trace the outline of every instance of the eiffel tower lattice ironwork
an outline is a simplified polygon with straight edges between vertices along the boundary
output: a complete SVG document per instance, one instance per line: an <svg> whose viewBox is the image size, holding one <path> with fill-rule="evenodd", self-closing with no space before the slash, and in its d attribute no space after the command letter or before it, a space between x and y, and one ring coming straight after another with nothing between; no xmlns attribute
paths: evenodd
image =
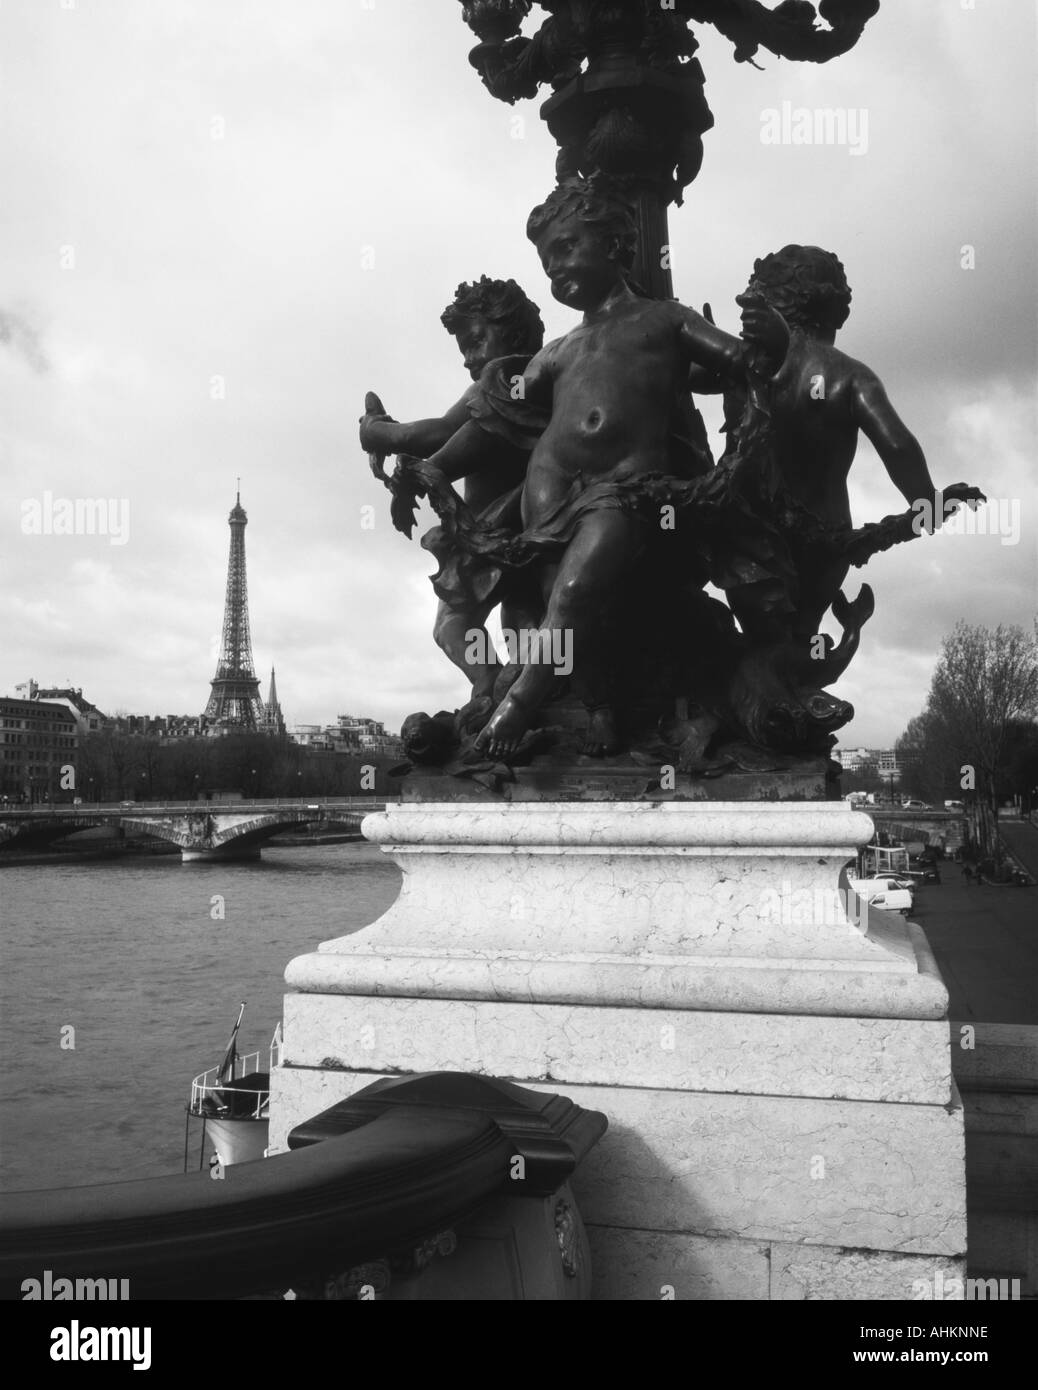
<svg viewBox="0 0 1038 1390"><path fill-rule="evenodd" d="M245 730L257 730L262 723L264 711L252 655L248 610L245 546L244 535L248 517L240 504L240 488L228 519L231 533L221 651L205 715L207 720Z"/></svg>

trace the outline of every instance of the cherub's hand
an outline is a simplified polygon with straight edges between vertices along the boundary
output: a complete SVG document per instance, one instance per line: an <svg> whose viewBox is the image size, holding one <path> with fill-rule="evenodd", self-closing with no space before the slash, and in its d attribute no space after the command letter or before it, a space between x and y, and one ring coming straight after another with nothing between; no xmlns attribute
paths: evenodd
<svg viewBox="0 0 1038 1390"><path fill-rule="evenodd" d="M365 413L360 419L360 446L367 452L371 473L386 486L392 487L384 466L386 456L395 450L396 442L387 434L387 427L396 423L385 412L380 398L374 392L368 392L365 397Z"/></svg>
<svg viewBox="0 0 1038 1390"><path fill-rule="evenodd" d="M964 504L975 510L977 506L987 501L986 496L978 488L962 483L957 483L943 489L941 493L944 506L944 520L958 511L960 505ZM949 511L949 504L953 505Z"/></svg>
<svg viewBox="0 0 1038 1390"><path fill-rule="evenodd" d="M360 418L360 440L361 448L366 452L372 452L381 451L381 441L377 439L376 434L372 427L376 424L385 420L386 416L372 416L366 414Z"/></svg>
<svg viewBox="0 0 1038 1390"><path fill-rule="evenodd" d="M789 328L781 314L771 306L758 294L745 293L737 297L736 302L742 310L741 319L744 339L751 344L762 348L777 365L784 359L790 340Z"/></svg>
<svg viewBox="0 0 1038 1390"><path fill-rule="evenodd" d="M934 489L933 493L912 502L912 509L917 515L912 529L918 534L922 533L930 535L958 512L963 505L975 510L979 505L986 502L987 498L978 488L962 483L956 483L942 489Z"/></svg>
<svg viewBox="0 0 1038 1390"><path fill-rule="evenodd" d="M366 413L360 419L360 445L367 452L384 454L392 452L392 441L387 430L380 427L397 423L392 417L384 413Z"/></svg>
<svg viewBox="0 0 1038 1390"><path fill-rule="evenodd" d="M941 490L943 516L936 519L938 526L948 521L959 512L960 508L964 506L974 511L983 503L987 503L987 498L979 488L962 483L957 483Z"/></svg>

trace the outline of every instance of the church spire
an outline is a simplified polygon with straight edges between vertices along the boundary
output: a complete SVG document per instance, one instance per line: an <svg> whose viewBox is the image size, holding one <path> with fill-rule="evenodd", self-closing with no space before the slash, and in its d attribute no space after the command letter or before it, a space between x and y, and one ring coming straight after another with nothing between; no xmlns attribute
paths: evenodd
<svg viewBox="0 0 1038 1390"><path fill-rule="evenodd" d="M274 667L272 665L268 700L264 706L263 725L264 731L272 735L284 735L286 731L286 726L279 702L277 693Z"/></svg>

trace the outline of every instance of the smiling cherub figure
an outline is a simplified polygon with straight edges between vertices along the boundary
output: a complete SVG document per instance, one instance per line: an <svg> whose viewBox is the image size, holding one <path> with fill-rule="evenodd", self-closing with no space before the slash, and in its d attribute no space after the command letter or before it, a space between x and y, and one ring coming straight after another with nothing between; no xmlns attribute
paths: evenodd
<svg viewBox="0 0 1038 1390"><path fill-rule="evenodd" d="M780 316L758 301L744 307L744 327L753 345L724 333L696 312L677 303L646 298L629 281L637 243L632 205L607 179L567 179L530 216L527 228L558 301L583 313L581 324L537 353L526 369L518 395L533 410L551 413L530 454L522 497L522 530L515 549L536 555L544 609L541 627L555 637L551 649L573 651L573 685L589 712L584 752L599 757L619 750L611 675L624 654L610 649L610 608L659 532L659 508L645 507L645 480L666 478L672 471L672 438L679 425L692 363L727 377L743 375L752 361L766 362L769 375L782 360L789 336ZM477 748L495 757L510 756L551 692L555 671L549 663L532 661L525 665L477 739ZM474 422L428 461L424 476L458 477L459 461L484 449Z"/></svg>

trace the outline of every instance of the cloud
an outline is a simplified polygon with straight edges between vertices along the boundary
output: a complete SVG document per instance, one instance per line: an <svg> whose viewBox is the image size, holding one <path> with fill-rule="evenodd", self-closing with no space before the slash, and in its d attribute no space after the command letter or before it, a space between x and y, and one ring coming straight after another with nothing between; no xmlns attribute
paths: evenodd
<svg viewBox="0 0 1038 1390"><path fill-rule="evenodd" d="M0 352L4 627L0 690L27 678L76 683L101 707L167 713L199 711L206 703L223 612L230 507L239 474L246 511L252 638L261 680L275 663L282 703L293 720L325 723L342 712L369 713L397 726L409 711L459 704L465 684L432 643L431 557L391 530L385 492L372 480L355 434L365 391L375 388L398 419L441 412L467 385L456 346L438 320L458 283L484 274L516 278L541 307L550 336L568 330L575 316L552 300L524 223L553 182L555 147L532 102L511 108L490 98L466 59L473 40L454 5L338 5L329 0L185 0L173 7L116 0L104 7L4 6L5 256L0 268L0 301L17 315ZM1021 501L1020 545L1001 548L997 538L926 537L878 557L866 572L878 604L846 681L859 712L849 739L888 744L923 703L941 638L959 616L990 625L1027 614L1035 594L1033 232L1033 52L1029 6L933 7L932 0L884 5L853 52L822 68L761 56L763 73L733 61L730 43L697 25L715 127L707 136L703 172L670 222L677 293L696 307L709 299L722 326L737 327L735 301L757 256L793 240L830 246L847 265L855 300L839 345L878 371L940 482L967 481ZM759 112L782 103L869 108L869 153L762 145ZM130 540L20 536L19 503L48 487L56 496L128 498ZM875 519L901 504L873 451L863 444L850 478L855 520ZM52 370L27 372L26 342L45 355ZM976 246L976 270L961 269L962 244ZM361 528L361 506L376 507L375 530ZM60 248L72 246L75 267L62 268Z"/></svg>
<svg viewBox="0 0 1038 1390"><path fill-rule="evenodd" d="M23 313L0 307L0 343L25 362L34 373L42 374L48 371L50 365L42 349L40 332Z"/></svg>

